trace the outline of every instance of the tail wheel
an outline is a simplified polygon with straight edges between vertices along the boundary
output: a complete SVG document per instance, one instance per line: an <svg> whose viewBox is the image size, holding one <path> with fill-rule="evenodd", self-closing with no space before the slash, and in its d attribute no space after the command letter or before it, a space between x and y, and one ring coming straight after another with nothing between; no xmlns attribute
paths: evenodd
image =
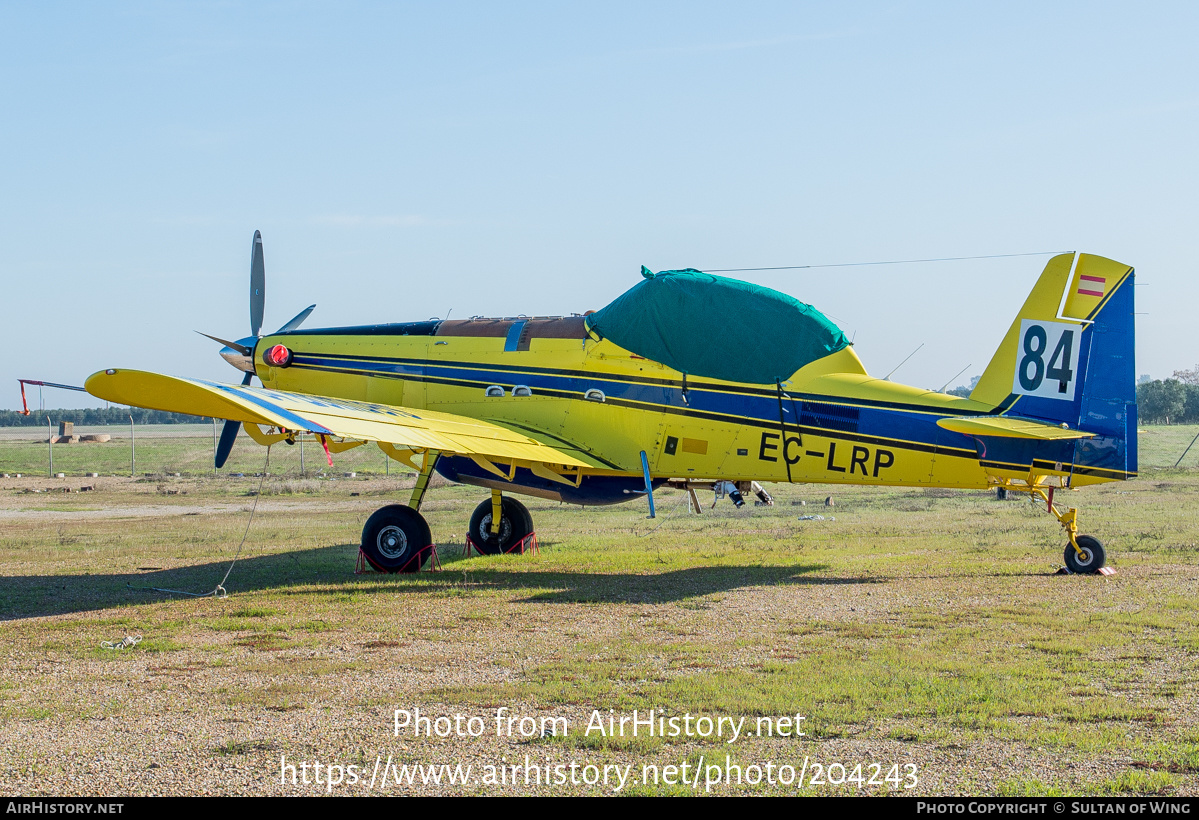
<svg viewBox="0 0 1199 820"><path fill-rule="evenodd" d="M488 555L506 553L533 532L532 516L525 506L515 499L505 496L501 503L501 521L498 535L491 532L492 512L492 503L489 498L478 505L471 516L468 535L479 551Z"/></svg>
<svg viewBox="0 0 1199 820"><path fill-rule="evenodd" d="M378 510L370 516L363 529L361 548L368 562L378 571L389 573L407 573L419 571L427 556L422 551L432 543L431 534L427 523L419 513L409 507L401 505L389 505Z"/></svg>
<svg viewBox="0 0 1199 820"><path fill-rule="evenodd" d="M1078 574L1095 573L1105 565L1106 558L1105 549L1099 540L1091 536L1083 535L1075 537L1077 543L1082 552L1081 556L1072 545L1067 545L1064 554L1065 565L1071 573Z"/></svg>

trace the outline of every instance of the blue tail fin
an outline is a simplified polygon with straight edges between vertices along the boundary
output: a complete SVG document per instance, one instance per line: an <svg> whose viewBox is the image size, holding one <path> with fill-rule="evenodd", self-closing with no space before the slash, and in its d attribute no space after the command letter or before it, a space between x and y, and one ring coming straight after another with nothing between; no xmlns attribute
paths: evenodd
<svg viewBox="0 0 1199 820"><path fill-rule="evenodd" d="M1138 468L1137 437L1137 411L1135 387L1135 351L1134 272L1130 269L1096 305L1090 317L1093 322L1082 334L1087 355L1081 393L1081 411L1078 423L1080 429L1100 434L1094 438L1079 440L1075 456L1075 473L1103 478L1128 478L1136 475Z"/></svg>
<svg viewBox="0 0 1199 820"><path fill-rule="evenodd" d="M1088 254L1068 254L1051 260L970 398L993 404L1004 415L1028 417L1094 433L1096 437L1078 440L1072 451L1072 483L1130 478L1137 472L1134 311L1134 271L1126 265ZM1071 459L1071 454L1056 451L1051 459L1047 454L1037 456L1054 463Z"/></svg>

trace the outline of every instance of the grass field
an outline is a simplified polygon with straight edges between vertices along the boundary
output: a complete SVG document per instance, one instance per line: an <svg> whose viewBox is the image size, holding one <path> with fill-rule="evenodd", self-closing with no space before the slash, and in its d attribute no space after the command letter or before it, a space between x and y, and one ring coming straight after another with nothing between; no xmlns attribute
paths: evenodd
<svg viewBox="0 0 1199 820"><path fill-rule="evenodd" d="M223 477L211 477L211 436L138 435L138 478L128 477L128 441L55 447L55 467L70 477L46 479L45 441L0 440L0 472L28 476L0 480L0 612L6 638L0 684L0 788L5 794L326 793L330 786L282 784L280 760L362 767L361 781L333 786L332 793L365 794L375 762L472 765L468 785L388 783L388 793L612 793L613 786L485 783L485 765L524 763L633 766L623 793L702 793L713 761L742 767L816 764L843 784L714 784L712 793L1165 794L1199 794L1199 558L1199 451L1172 467L1199 427L1147 427L1141 438L1142 477L1068 495L1081 510L1081 528L1106 542L1115 577L1055 576L1065 539L1044 508L983 493L776 485L774 507L736 510L726 501L692 516L681 493L662 492L657 521L646 521L644 502L586 510L529 499L542 547L539 555L462 558L464 524L483 493L467 487L437 486L425 504L444 570L415 576L354 575L360 528L374 508L406 499L407 475L383 476L382 455L372 447L335 456L333 469L309 446L305 465L328 476L300 476L298 448L272 447L270 476L262 478L264 450L240 442ZM610 737L583 733L593 709L619 717L635 710L734 718L803 716L804 737ZM393 710L416 708L428 716L481 716L489 721L482 737L419 738L393 732ZM568 719L566 736L496 737L493 718L500 707L518 716ZM700 765L699 786L639 782L644 766ZM209 591L229 568L256 502L254 518L222 599L182 597L144 588ZM143 636L132 650L100 648L129 634Z"/></svg>

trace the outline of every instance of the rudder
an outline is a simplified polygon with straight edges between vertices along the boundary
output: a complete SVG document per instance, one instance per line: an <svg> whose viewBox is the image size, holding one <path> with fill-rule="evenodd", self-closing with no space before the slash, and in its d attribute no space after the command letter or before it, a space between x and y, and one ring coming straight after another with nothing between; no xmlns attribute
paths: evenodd
<svg viewBox="0 0 1199 820"><path fill-rule="evenodd" d="M1125 264L1090 254L1062 254L1050 260L970 397L995 407L998 414L1027 417L1065 425L1097 434L1076 444L1073 475L1108 479L1129 477L1137 471L1134 339L1134 270Z"/></svg>

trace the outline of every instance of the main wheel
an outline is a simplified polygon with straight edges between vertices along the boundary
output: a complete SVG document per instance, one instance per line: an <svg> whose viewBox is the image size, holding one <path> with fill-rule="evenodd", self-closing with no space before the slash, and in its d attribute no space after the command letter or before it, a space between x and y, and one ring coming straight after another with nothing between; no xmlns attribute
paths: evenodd
<svg viewBox="0 0 1199 820"><path fill-rule="evenodd" d="M411 508L401 505L389 505L378 510L370 516L363 529L361 548L369 563L378 571L390 573L419 571L424 561L424 556L419 557L421 552L432 543L429 527L421 515Z"/></svg>
<svg viewBox="0 0 1199 820"><path fill-rule="evenodd" d="M491 532L492 512L492 501L488 499L479 504L471 516L468 535L480 552L487 555L505 553L533 532L532 518L526 507L515 499L505 496L501 502L501 521L498 535Z"/></svg>
<svg viewBox="0 0 1199 820"><path fill-rule="evenodd" d="M1096 572L1105 565L1106 556L1104 546L1093 536L1082 535L1076 537L1076 542L1082 551L1082 555L1078 554L1072 545L1067 545L1064 554L1064 558L1067 569L1073 574L1083 574Z"/></svg>

